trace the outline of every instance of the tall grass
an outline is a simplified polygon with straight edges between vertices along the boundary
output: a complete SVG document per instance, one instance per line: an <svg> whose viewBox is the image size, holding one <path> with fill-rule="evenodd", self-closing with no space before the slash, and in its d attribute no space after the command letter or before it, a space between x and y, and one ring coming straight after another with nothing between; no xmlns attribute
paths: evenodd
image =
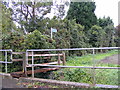
<svg viewBox="0 0 120 90"><path fill-rule="evenodd" d="M93 70L91 69L74 68L63 68L65 69L61 69L57 71L53 71L55 72L51 73L51 77L49 78L54 79L66 81L78 82L83 83L87 83L92 84L93 82ZM95 69L95 74L96 84L101 84L114 85L118 85L118 70L116 70L112 69L112 70L105 69L99 70L101 69L97 69L96 71ZM93 64L93 55L89 54L90 55L86 55L79 57L78 56L70 57L67 58L67 62L66 65L71 66L92 66ZM118 52L117 50L113 50L115 51L110 51L106 53L99 53L94 55L94 59L96 62L101 60L102 59L107 58L105 57L111 56L119 53ZM118 65L113 64L107 65L109 64L99 64L99 66L111 67L111 66L115 67Z"/></svg>
<svg viewBox="0 0 120 90"><path fill-rule="evenodd" d="M68 65L68 66L92 66L95 60L96 63L102 59L104 59L105 57L111 56L116 54L118 54L118 50L110 51L106 53L99 53L94 55L92 54L85 55L80 57L80 56L68 57L66 65ZM117 65L111 64L111 65L108 65L108 64L103 64L102 66L106 66L107 65L107 66L117 66ZM100 65L101 66L101 65Z"/></svg>

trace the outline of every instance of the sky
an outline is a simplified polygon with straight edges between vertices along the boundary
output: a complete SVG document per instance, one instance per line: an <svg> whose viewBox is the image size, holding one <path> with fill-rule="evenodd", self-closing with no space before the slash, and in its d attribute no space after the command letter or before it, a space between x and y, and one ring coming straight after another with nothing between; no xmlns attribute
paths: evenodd
<svg viewBox="0 0 120 90"><path fill-rule="evenodd" d="M98 19L100 16L101 18L105 16L105 17L109 17L108 16L113 20L114 24L114 26L117 26L118 24L118 3L120 0L94 0L96 4L96 8L95 13Z"/></svg>
<svg viewBox="0 0 120 90"><path fill-rule="evenodd" d="M92 0L95 1L96 7L95 13L97 17L97 18L101 18L105 16L105 17L109 17L108 16L113 20L114 24L114 26L117 26L118 24L118 3L120 0ZM52 1L57 1L59 4L59 1L71 1L69 0L54 0ZM54 15L50 13L48 16L52 18L53 16ZM68 5L65 9L66 9L66 13L68 11L69 7ZM52 11L52 13L57 12L52 9L51 13Z"/></svg>
<svg viewBox="0 0 120 90"><path fill-rule="evenodd" d="M97 18L103 18L104 16L106 17L110 16L109 17L113 20L115 28L118 24L118 3L120 0L92 0L95 2L96 6L95 15L96 13ZM58 4L60 2L58 0L54 0L52 1L57 1ZM69 7L64 8L66 9L67 12L69 8ZM54 10L52 10L52 13L57 12ZM71 1L69 0L60 0L63 1ZM51 13L49 16L52 17L53 17Z"/></svg>

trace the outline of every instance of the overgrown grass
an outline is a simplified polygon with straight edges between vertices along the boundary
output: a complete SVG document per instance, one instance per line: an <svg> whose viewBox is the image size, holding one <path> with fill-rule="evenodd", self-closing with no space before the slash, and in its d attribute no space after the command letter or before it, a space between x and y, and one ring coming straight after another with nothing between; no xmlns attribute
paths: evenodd
<svg viewBox="0 0 120 90"><path fill-rule="evenodd" d="M55 71L52 73L50 78L64 81L70 81L74 82L87 83L92 84L93 82L93 70L91 69L74 68L73 68L65 68L57 71ZM95 71L95 75L96 83L99 84L115 85L118 85L118 70L112 69L111 70L105 69L96 69ZM93 55L89 54L90 55L87 55L79 57L78 56L70 57L67 58L67 62L66 65L71 66L92 66L93 64ZM100 60L113 55L118 54L118 50L113 50L115 51L110 51L106 53L103 53L95 54L94 57L95 62L101 61ZM112 67L116 67L119 65L115 64L108 64L110 65L103 63L105 64L99 64L98 66Z"/></svg>
<svg viewBox="0 0 120 90"><path fill-rule="evenodd" d="M111 56L117 54L118 54L118 50L113 50L115 51L110 51L106 53L99 53L94 55L90 54L79 57L77 56L72 57L68 57L66 65L71 66L93 66L95 60L95 64L96 63L102 59L104 59L106 57ZM109 64L99 64L99 66L107 66L105 65L110 66L118 66L114 64L107 65Z"/></svg>

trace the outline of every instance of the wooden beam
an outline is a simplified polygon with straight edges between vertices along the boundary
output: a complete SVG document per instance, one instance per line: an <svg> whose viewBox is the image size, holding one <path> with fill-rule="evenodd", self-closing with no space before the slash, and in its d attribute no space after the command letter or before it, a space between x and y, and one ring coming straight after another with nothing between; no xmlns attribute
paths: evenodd
<svg viewBox="0 0 120 90"><path fill-rule="evenodd" d="M24 60L22 59L12 59L13 62L22 61Z"/></svg>
<svg viewBox="0 0 120 90"><path fill-rule="evenodd" d="M13 62L22 61L24 60L22 59L12 59ZM45 57L43 58L42 59L51 59L49 57ZM40 58L34 58L34 60L39 60ZM33 59L28 59L30 61Z"/></svg>
<svg viewBox="0 0 120 90"><path fill-rule="evenodd" d="M12 52L12 54L24 54L26 52Z"/></svg>
<svg viewBox="0 0 120 90"><path fill-rule="evenodd" d="M43 69L38 69L34 70L34 73L38 73L50 71L57 70L60 68L41 68ZM16 78L22 77L26 77L25 73L21 71L22 72L13 72L9 74L13 77L18 77ZM32 74L32 70L28 70L30 71L26 71L26 74Z"/></svg>
<svg viewBox="0 0 120 90"><path fill-rule="evenodd" d="M34 73L46 72L49 71L58 70L58 68L41 68L43 69L38 69L34 70ZM25 73L29 74L32 74L32 70L30 70Z"/></svg>
<svg viewBox="0 0 120 90"><path fill-rule="evenodd" d="M35 64L36 66L39 65L49 65L58 64L58 62L51 62L49 63L45 63L39 64ZM28 64L30 65L26 65L26 67L32 67L32 64ZM63 61L60 61L60 65L62 62Z"/></svg>

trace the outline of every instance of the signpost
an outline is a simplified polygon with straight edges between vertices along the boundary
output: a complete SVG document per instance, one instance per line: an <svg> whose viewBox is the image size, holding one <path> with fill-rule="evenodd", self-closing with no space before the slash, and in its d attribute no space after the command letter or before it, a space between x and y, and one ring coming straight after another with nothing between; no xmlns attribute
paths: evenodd
<svg viewBox="0 0 120 90"><path fill-rule="evenodd" d="M52 38L52 34L53 32L57 32L57 29L53 28L51 28L51 40Z"/></svg>

